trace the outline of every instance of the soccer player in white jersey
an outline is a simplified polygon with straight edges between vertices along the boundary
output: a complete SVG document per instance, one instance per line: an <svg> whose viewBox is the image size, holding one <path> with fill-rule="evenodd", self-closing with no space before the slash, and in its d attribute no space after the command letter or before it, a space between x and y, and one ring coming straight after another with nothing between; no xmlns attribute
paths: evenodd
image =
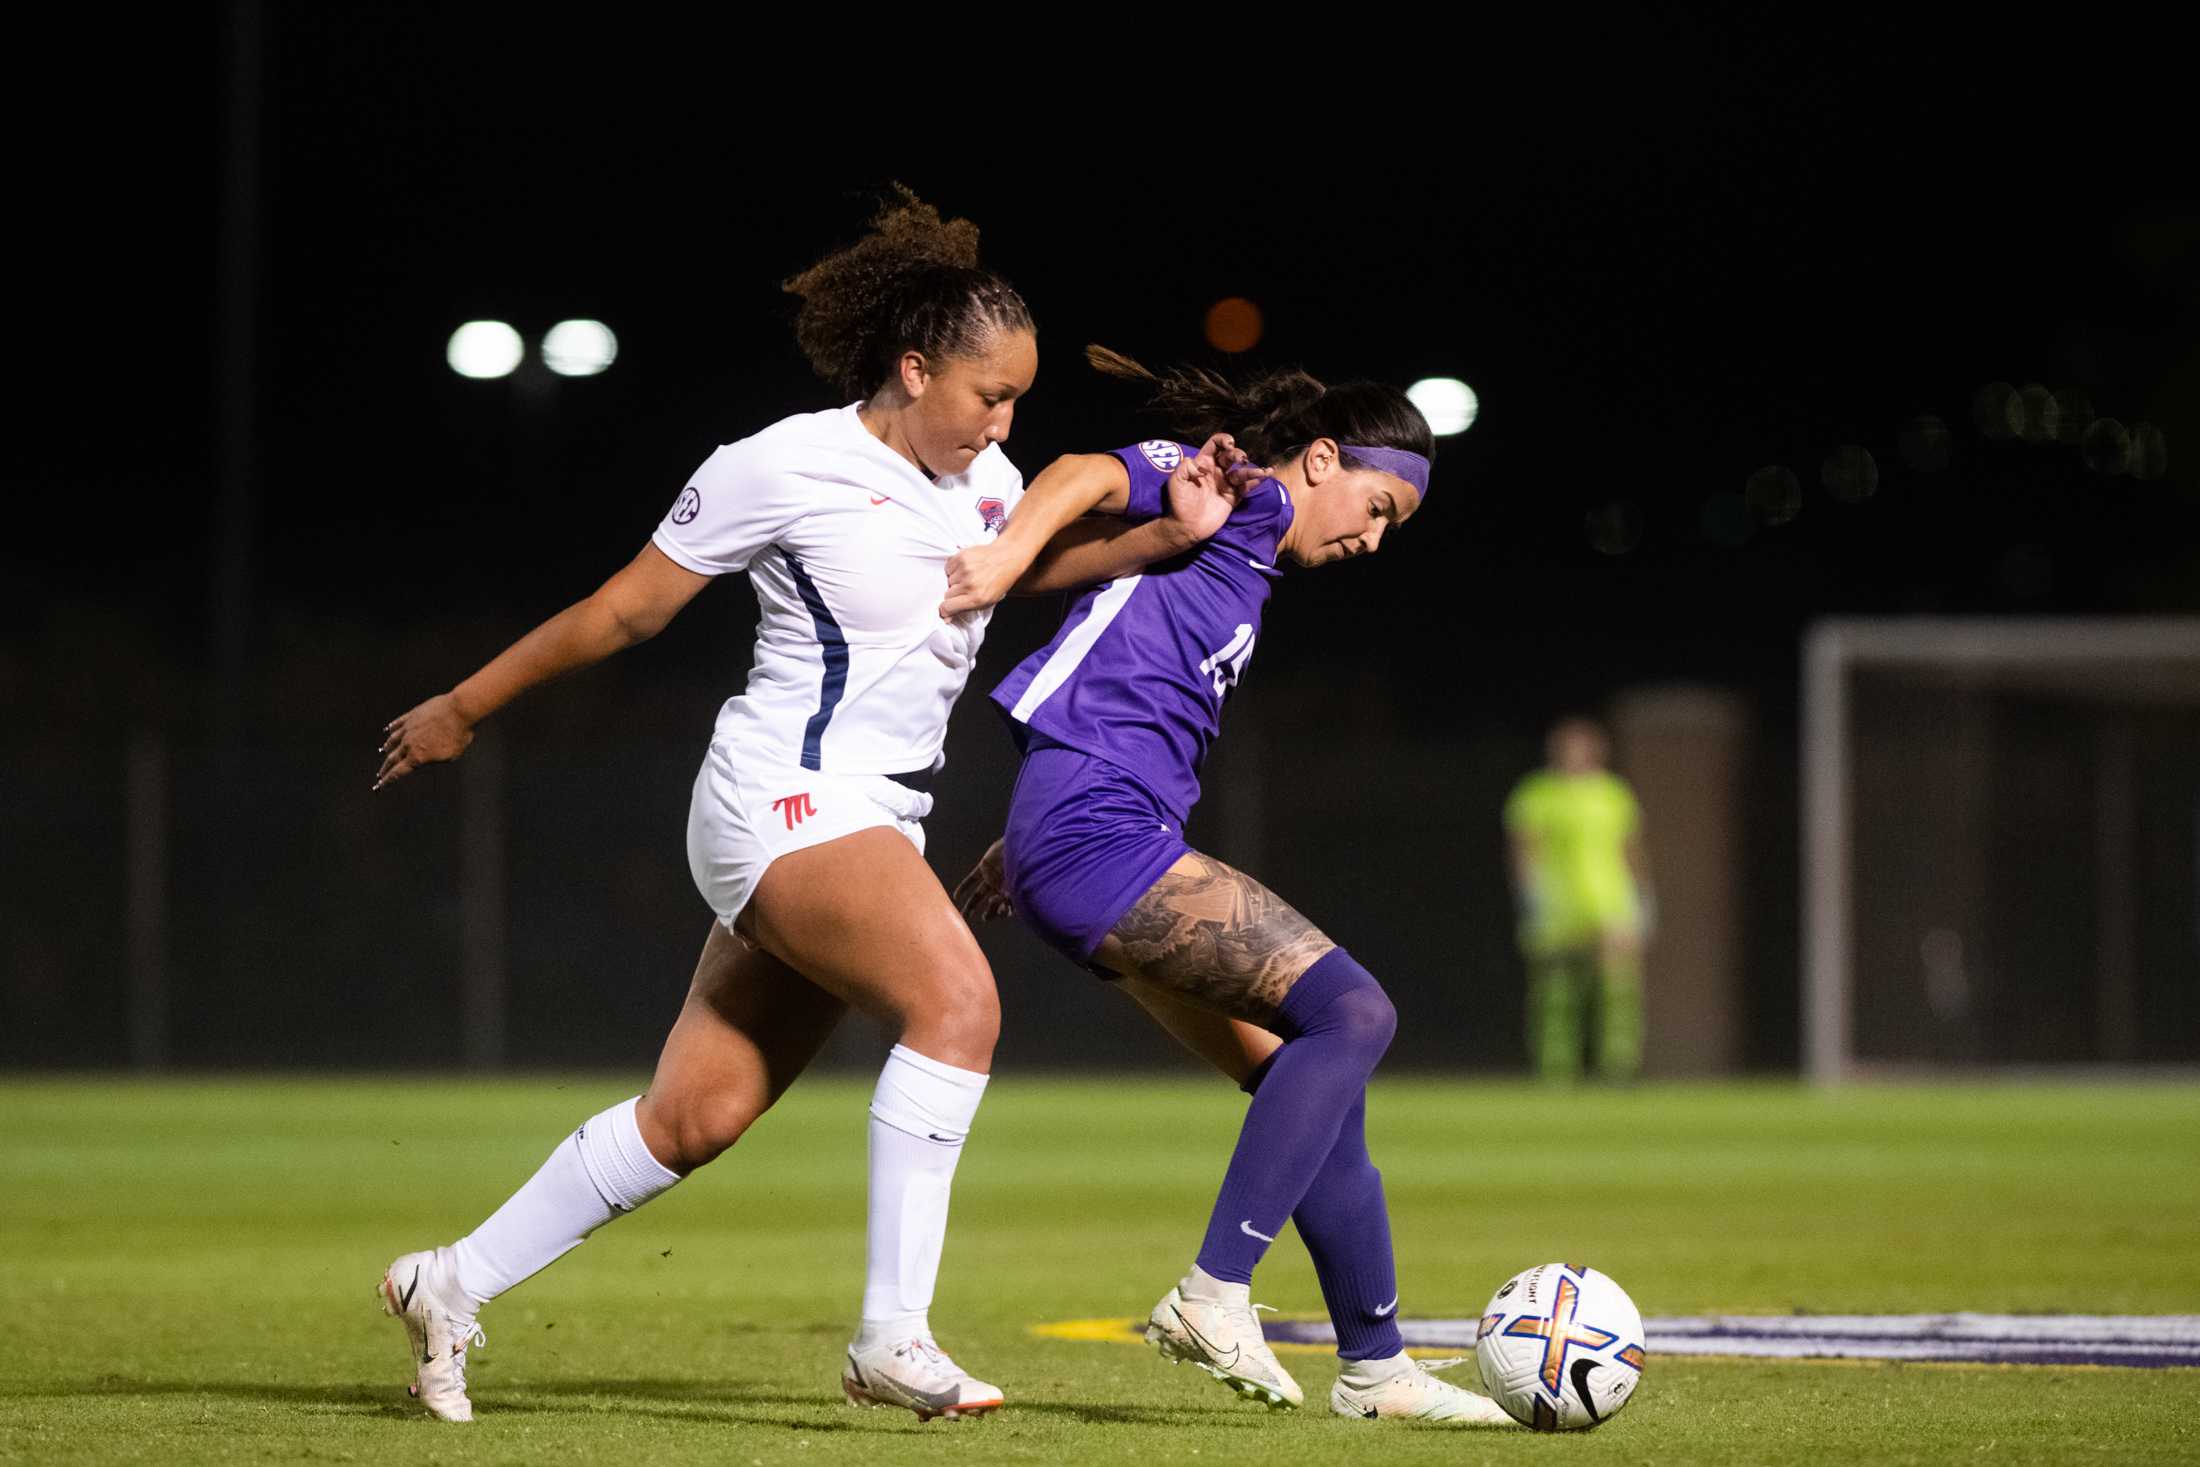
<svg viewBox="0 0 2200 1467"><path fill-rule="evenodd" d="M936 1346L928 1318L956 1163L984 1089L1000 1018L991 972L976 942L922 855L928 784L990 613L989 565L1012 578L1069 521L1098 506L1085 478L1042 475L1028 493L999 446L1036 371L1035 327L1026 305L1002 277L977 266L977 231L902 193L864 238L787 282L803 301L796 332L807 357L851 406L789 418L714 453L695 474L641 553L589 597L548 620L467 679L388 724L377 787L465 751L475 725L526 689L652 637L716 575L747 571L762 612L748 689L725 704L693 791L688 836L691 871L716 918L648 1091L589 1117L493 1215L453 1244L399 1256L378 1286L385 1309L404 1322L416 1367L412 1393L440 1419L471 1420L464 1364L482 1306L728 1149L801 1072L851 1005L884 1020L898 1035L870 1103L867 1289L841 1381L849 1401L953 1419L998 1408L1002 1391L973 1377ZM1061 587L1123 573L1182 550L1221 525L1231 449L1224 441L1190 461L1170 485L1172 515L1101 538L1083 534L1057 562Z"/></svg>

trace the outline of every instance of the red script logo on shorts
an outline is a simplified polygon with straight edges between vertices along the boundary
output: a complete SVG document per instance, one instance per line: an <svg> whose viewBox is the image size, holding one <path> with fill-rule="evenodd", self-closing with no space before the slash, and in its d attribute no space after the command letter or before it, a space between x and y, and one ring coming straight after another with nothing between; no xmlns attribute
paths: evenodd
<svg viewBox="0 0 2200 1467"><path fill-rule="evenodd" d="M802 819L816 813L809 794L805 792L775 800L770 807L775 811L783 812L787 830L792 831Z"/></svg>

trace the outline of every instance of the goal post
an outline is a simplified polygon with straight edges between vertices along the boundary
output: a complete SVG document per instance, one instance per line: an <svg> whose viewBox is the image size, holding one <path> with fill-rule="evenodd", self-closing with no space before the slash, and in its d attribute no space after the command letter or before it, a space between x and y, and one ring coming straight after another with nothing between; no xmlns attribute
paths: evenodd
<svg viewBox="0 0 2200 1467"><path fill-rule="evenodd" d="M1876 1073L2200 1061L2200 619L1941 619L1829 619L1805 634L1801 742L1803 964L1802 1049L1806 1076L1820 1085Z"/></svg>

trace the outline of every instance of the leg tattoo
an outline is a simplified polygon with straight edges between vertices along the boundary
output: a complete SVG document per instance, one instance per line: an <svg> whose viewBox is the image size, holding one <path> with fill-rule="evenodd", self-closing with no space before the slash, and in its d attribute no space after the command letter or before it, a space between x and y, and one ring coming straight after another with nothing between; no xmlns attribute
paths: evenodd
<svg viewBox="0 0 2200 1467"><path fill-rule="evenodd" d="M1190 852L1119 920L1103 950L1107 962L1119 961L1141 977L1197 1005L1256 1023L1269 1024L1297 976L1336 946L1300 914L1255 879L1198 852Z"/></svg>

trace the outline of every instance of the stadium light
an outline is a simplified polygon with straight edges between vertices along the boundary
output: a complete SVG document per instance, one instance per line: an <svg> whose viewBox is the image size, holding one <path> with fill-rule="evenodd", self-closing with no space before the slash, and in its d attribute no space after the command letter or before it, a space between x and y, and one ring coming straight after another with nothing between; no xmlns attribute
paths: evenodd
<svg viewBox="0 0 2200 1467"><path fill-rule="evenodd" d="M452 370L461 376L473 379L493 379L508 376L519 366L524 354L523 342L517 331L507 323L491 320L465 322L451 334L447 348L447 361Z"/></svg>
<svg viewBox="0 0 2200 1467"><path fill-rule="evenodd" d="M1230 297L1218 301L1209 309L1204 320L1204 333L1209 344L1219 351L1236 355L1250 350L1260 342L1264 327L1263 315L1256 303L1241 297Z"/></svg>
<svg viewBox="0 0 2200 1467"><path fill-rule="evenodd" d="M1436 436L1452 436L1465 432L1476 420L1479 405L1477 395L1468 384L1456 378L1429 378L1414 383L1407 391L1408 397L1427 419Z"/></svg>
<svg viewBox="0 0 2200 1467"><path fill-rule="evenodd" d="M618 345L615 334L602 322L582 319L560 321L544 336L541 349L544 363L550 370L563 376L576 377L598 375L615 361Z"/></svg>

